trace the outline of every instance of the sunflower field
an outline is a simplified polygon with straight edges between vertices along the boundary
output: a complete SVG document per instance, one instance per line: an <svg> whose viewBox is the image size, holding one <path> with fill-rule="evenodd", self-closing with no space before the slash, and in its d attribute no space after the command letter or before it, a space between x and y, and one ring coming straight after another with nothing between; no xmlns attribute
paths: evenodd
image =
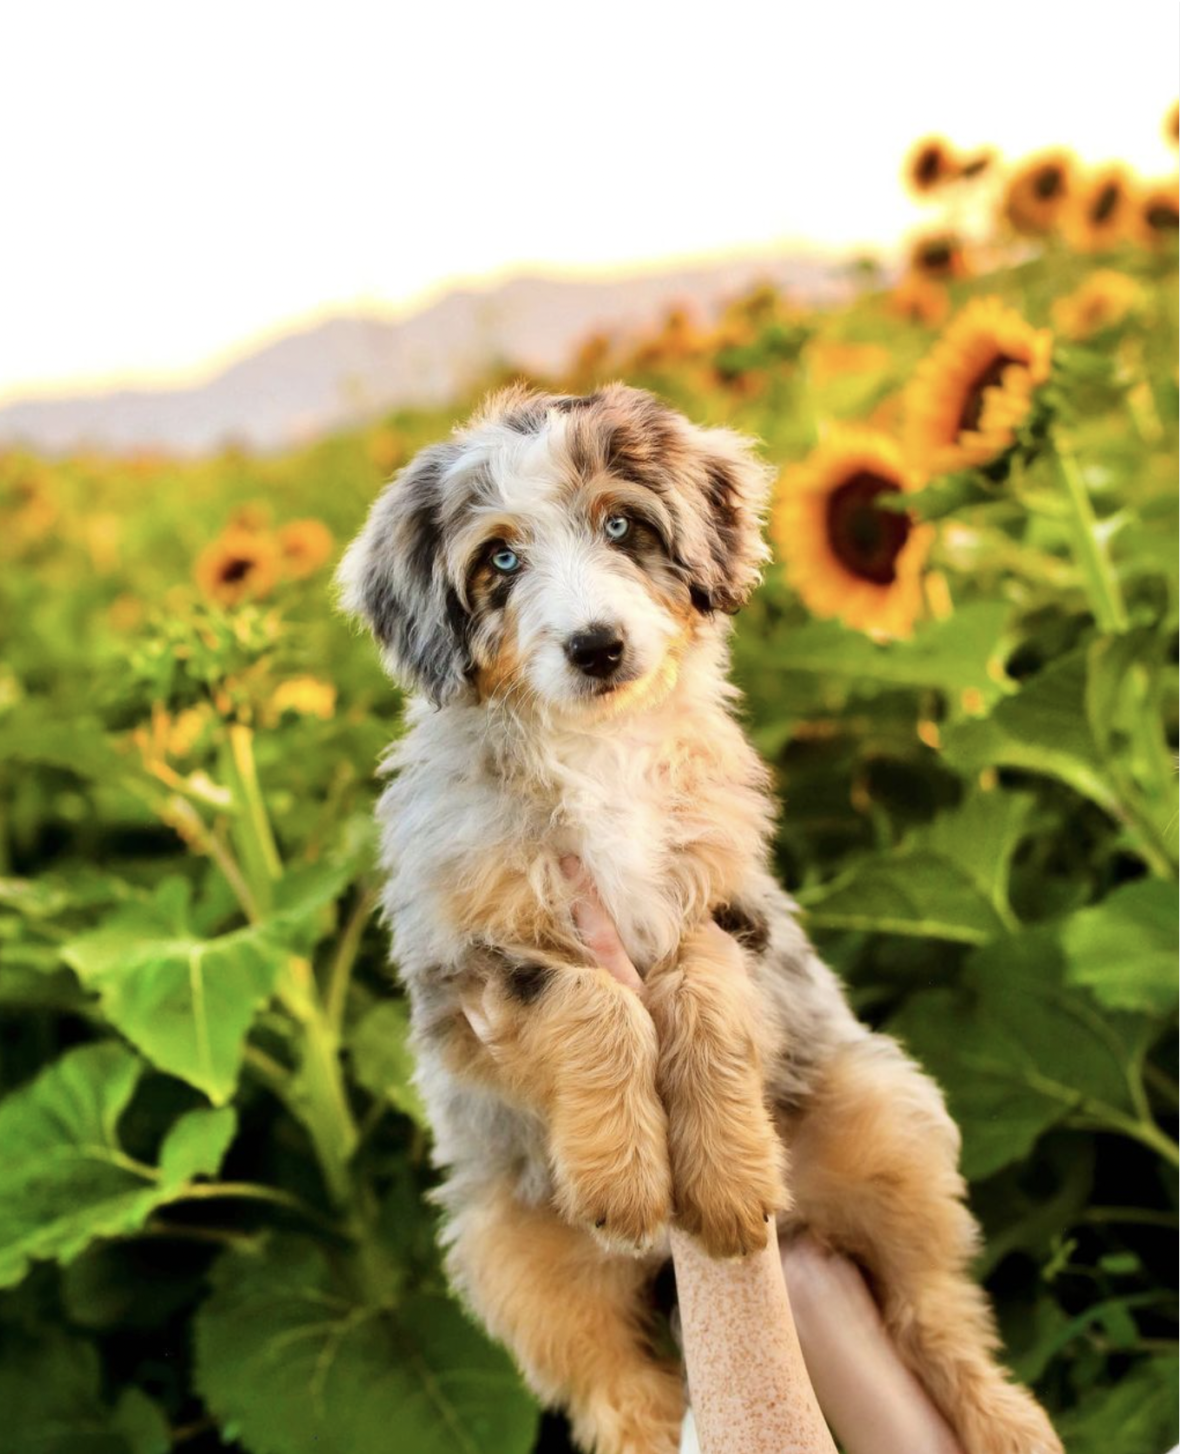
<svg viewBox="0 0 1180 1454"><path fill-rule="evenodd" d="M821 310L763 286L705 319L676 311L643 337L590 337L552 387L581 391L616 376L656 391L697 419L754 433L781 471L769 523L777 558L734 638L746 722L782 793L777 866L864 1020L897 1034L941 1083L963 1134L963 1168L985 1237L977 1268L997 1306L1007 1362L1048 1406L1071 1454L1161 1454L1176 1441L1177 371L1176 182L1148 183L1117 167L1088 172L1062 151L1011 168L932 138L906 164L933 217L899 276L868 260L848 270L843 301ZM0 1454L442 1454L566 1449L561 1421L538 1411L509 1365L448 1296L434 1243L429 1137L411 1079L406 1020L374 909L372 811L378 755L399 730L399 701L370 648L332 609L331 568L382 482L473 404L403 413L283 456L0 458Z"/></svg>

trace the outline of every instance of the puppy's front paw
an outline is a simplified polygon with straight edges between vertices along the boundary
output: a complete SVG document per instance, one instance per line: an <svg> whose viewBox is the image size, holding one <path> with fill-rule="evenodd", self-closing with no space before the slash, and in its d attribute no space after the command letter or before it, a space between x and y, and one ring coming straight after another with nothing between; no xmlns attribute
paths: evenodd
<svg viewBox="0 0 1180 1454"><path fill-rule="evenodd" d="M664 1233L670 1219L672 1206L671 1175L664 1143L643 1148L633 1144L613 1157L596 1156L578 1161L567 1154L555 1162L559 1210L571 1222L588 1227L603 1245L611 1250L644 1253L652 1249Z"/></svg>
<svg viewBox="0 0 1180 1454"><path fill-rule="evenodd" d="M712 1184L702 1183L690 1189L682 1187L678 1193L676 1219L679 1226L699 1239L711 1257L722 1258L751 1254L762 1250L766 1244L771 1220L782 1199L765 1194L768 1190L730 1184L717 1177Z"/></svg>
<svg viewBox="0 0 1180 1454"><path fill-rule="evenodd" d="M677 1225L698 1238L712 1257L730 1257L759 1251L766 1245L769 1222L791 1203L783 1182L781 1148L768 1122L752 1132L749 1128L731 1138L726 1149L733 1154L715 1162L706 1159L698 1145L681 1143L674 1157Z"/></svg>

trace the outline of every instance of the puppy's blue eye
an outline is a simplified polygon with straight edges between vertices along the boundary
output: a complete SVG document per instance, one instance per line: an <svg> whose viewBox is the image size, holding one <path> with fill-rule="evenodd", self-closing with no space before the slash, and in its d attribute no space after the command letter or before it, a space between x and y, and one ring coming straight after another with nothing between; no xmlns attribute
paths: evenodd
<svg viewBox="0 0 1180 1454"><path fill-rule="evenodd" d="M496 570L504 574L512 574L519 569L521 562L516 553L510 549L505 547L496 551L491 557L491 563Z"/></svg>
<svg viewBox="0 0 1180 1454"><path fill-rule="evenodd" d="M631 529L631 522L626 516L618 515L608 519L605 524L605 533L612 542L619 542L626 538Z"/></svg>

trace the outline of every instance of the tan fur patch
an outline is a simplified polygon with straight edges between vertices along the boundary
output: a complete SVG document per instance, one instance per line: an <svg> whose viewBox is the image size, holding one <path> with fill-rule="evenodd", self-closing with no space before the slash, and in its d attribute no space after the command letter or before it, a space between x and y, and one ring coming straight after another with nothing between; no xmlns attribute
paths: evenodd
<svg viewBox="0 0 1180 1454"><path fill-rule="evenodd" d="M447 1266L451 1279L489 1330L511 1347L528 1382L541 1399L568 1409L578 1444L599 1454L676 1454L684 1404L678 1368L653 1356L643 1294L651 1265L631 1258L606 1256L589 1235L563 1222L553 1211L521 1206L504 1188L492 1190L484 1203L465 1210L455 1227Z"/></svg>
<svg viewBox="0 0 1180 1454"><path fill-rule="evenodd" d="M966 1454L1061 1454L1061 1446L1045 1415L1026 1390L1009 1383L992 1358L998 1339L986 1296L969 1276L969 1264L978 1244L978 1231L963 1201L964 1185L956 1167L959 1139L936 1087L886 1038L877 1036L846 1046L835 1058L790 1138L796 1217L832 1246L851 1255L866 1268L896 1346L955 1430Z"/></svg>

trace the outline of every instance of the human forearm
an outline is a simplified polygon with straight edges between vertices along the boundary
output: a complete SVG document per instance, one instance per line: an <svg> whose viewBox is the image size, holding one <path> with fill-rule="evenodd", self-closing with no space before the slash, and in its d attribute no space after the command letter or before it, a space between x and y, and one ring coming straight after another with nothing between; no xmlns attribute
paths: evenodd
<svg viewBox="0 0 1180 1454"><path fill-rule="evenodd" d="M814 1395L797 1338L781 1268L773 1223L769 1224L765 1250L741 1259L714 1260L687 1233L672 1229L672 1248L689 1389L702 1454L835 1454L835 1447Z"/></svg>

